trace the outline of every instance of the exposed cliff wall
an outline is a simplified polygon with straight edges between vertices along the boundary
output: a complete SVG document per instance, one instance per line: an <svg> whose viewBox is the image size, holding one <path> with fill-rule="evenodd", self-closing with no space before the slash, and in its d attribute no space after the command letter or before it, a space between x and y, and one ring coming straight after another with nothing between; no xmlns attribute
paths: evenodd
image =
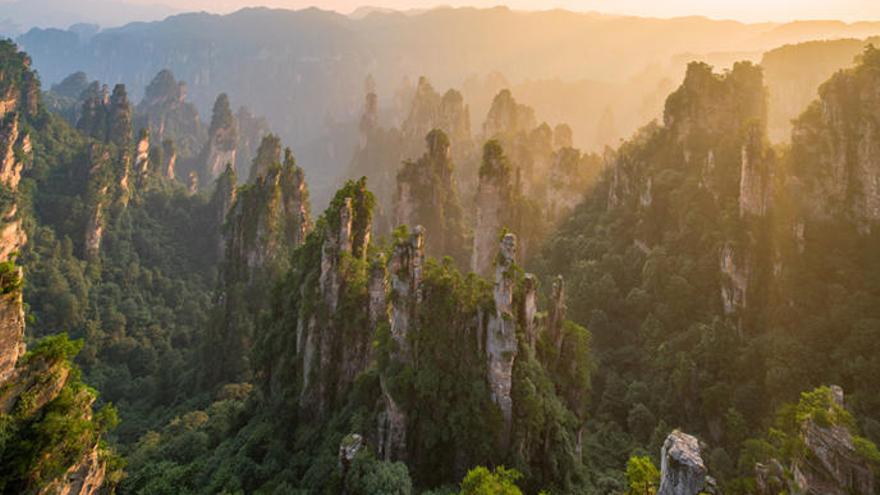
<svg viewBox="0 0 880 495"><path fill-rule="evenodd" d="M476 212L471 263L471 271L486 276L492 269L498 239L504 227L515 228L512 224L515 192L513 171L499 143L495 141L489 141L484 148L483 161L480 171L480 181L475 200Z"/></svg>
<svg viewBox="0 0 880 495"><path fill-rule="evenodd" d="M449 139L443 131L436 129L426 135L427 151L417 162L405 162L397 175L397 192L395 200L396 225L421 225L433 234L431 243L428 247L428 253L438 257L451 256L463 263L466 253L463 212L459 201L457 185L454 175L454 167L452 163Z"/></svg>
<svg viewBox="0 0 880 495"><path fill-rule="evenodd" d="M511 395L513 368L518 348L515 313L513 308L515 284L516 283L514 270L516 251L516 237L512 234L506 234L501 242L500 249L496 258L493 295L495 306L495 314L489 317L486 329L486 349L488 374L487 376L491 392L492 401L500 408L504 422L504 431L501 444L506 447L509 441L513 410L513 401Z"/></svg>
<svg viewBox="0 0 880 495"><path fill-rule="evenodd" d="M286 150L283 164L278 156L263 157L271 160L256 181L239 188L236 184L236 173L231 162L217 181L211 203L218 232L222 233L218 241L218 259L222 260L220 277L211 328L204 349L208 380L215 383L245 379L250 375L249 357L258 317L267 309L267 298L279 275L288 269L292 254L305 240L312 227L308 194L302 169L297 167L290 151Z"/></svg>
<svg viewBox="0 0 880 495"><path fill-rule="evenodd" d="M184 156L191 156L195 155L206 138L206 132L194 105L186 101L187 95L187 85L182 81L177 81L172 72L166 69L158 72L145 89L144 97L137 106L138 119L137 123L138 127L150 129L155 141L160 142L167 140L173 141Z"/></svg>
<svg viewBox="0 0 880 495"><path fill-rule="evenodd" d="M202 151L201 159L202 168L199 174L204 183L208 183L217 177L224 171L227 164L235 164L238 139L238 131L235 119L230 108L228 96L224 93L218 96L214 104L211 122L208 132L208 141Z"/></svg>
<svg viewBox="0 0 880 495"><path fill-rule="evenodd" d="M409 144L406 149L408 156L417 152L413 147L425 136L434 129L439 129L446 133L454 148L465 148L471 137L469 109L458 91L450 89L442 96L438 94L430 83L425 77L421 77L417 83L408 116L401 126L401 130L405 141Z"/></svg>
<svg viewBox="0 0 880 495"><path fill-rule="evenodd" d="M736 315L749 306L751 285L771 284L772 272L761 269L773 251L760 246L768 235L766 222L773 203L776 157L766 141L766 96L760 68L746 62L734 64L733 69L726 74L715 74L707 64L691 63L681 86L667 98L663 126L648 125L636 137L619 148L612 164L607 200L608 209L636 213L637 222L632 232L634 243L646 251L662 240L665 232L686 217L687 211L680 211L669 192L675 189L686 190L703 205L704 213L714 218L732 218L718 223L718 245L706 247L717 251L720 276L720 299L725 315Z"/></svg>
<svg viewBox="0 0 880 495"><path fill-rule="evenodd" d="M870 232L873 226L880 218L880 131L877 127L880 98L876 88L880 87L880 76L877 69L880 65L880 50L870 47L865 50L857 67L839 72L819 88L819 98L794 123L791 139L794 174L807 188L802 205L812 219L822 220L836 217L845 219L855 225L864 233Z"/></svg>
<svg viewBox="0 0 880 495"><path fill-rule="evenodd" d="M759 495L771 495L784 492L806 495L869 495L875 493L876 481L875 471L877 462L876 449L870 441L858 436L855 421L844 405L844 391L838 386L829 386L802 393L800 402L792 408L792 414L777 421L774 443L783 447L775 452L779 458L762 459L755 467L756 488Z"/></svg>
<svg viewBox="0 0 880 495"><path fill-rule="evenodd" d="M367 269L366 256L370 241L371 219L374 200L365 187L365 181L348 183L336 196L324 216L317 236L310 238L311 250L319 263L308 267L309 271L319 270L306 280L299 290L303 297L314 302L310 312L301 312L297 324L297 336L301 385L299 405L310 416L321 414L342 399L357 377L369 365L372 355L372 331L368 323L370 295L365 283L357 274L365 274ZM344 319L336 316L344 314Z"/></svg>
<svg viewBox="0 0 880 495"><path fill-rule="evenodd" d="M13 254L21 249L26 239L22 233L0 237L0 369L0 418L3 424L3 440L0 444L0 492L95 495L104 483L108 451L99 445L102 431L114 425L103 421L110 409L104 409L100 418L93 418L94 392L83 384L71 360L79 348L64 335L45 338L25 355L25 315L22 289L23 271L15 266ZM4 196L5 220L14 224L21 222L15 216L18 185L23 166L29 161L31 151L19 129L21 121L36 116L38 90L26 58L9 42L0 42L0 94L5 94L0 122L7 124L0 127L0 145L15 147L11 159L4 149L0 149L0 156L3 160L0 187ZM76 471L82 475L67 475Z"/></svg>

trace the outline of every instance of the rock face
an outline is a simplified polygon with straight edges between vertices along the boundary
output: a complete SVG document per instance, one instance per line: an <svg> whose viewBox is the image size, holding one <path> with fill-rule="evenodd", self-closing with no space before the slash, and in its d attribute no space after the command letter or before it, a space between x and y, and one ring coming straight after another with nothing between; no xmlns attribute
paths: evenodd
<svg viewBox="0 0 880 495"><path fill-rule="evenodd" d="M862 56L862 64L855 68L839 72L819 88L819 101L813 103L794 123L792 134L792 155L796 166L794 173L807 187L803 205L815 219L843 218L855 224L863 233L867 233L880 218L880 130L877 123L880 116L880 96L876 88L880 87L880 75L877 70L880 65L880 50L869 46Z"/></svg>
<svg viewBox="0 0 880 495"><path fill-rule="evenodd" d="M271 263L277 259L286 257L303 242L311 226L308 196L303 170L297 166L289 149L282 164L278 156L262 176L257 177L253 185L236 196L234 170L229 170L218 183L218 189L214 195L218 222L221 215L226 217L227 228L226 243L229 255L227 264L241 263L247 270L252 271Z"/></svg>
<svg viewBox="0 0 880 495"><path fill-rule="evenodd" d="M125 85L117 84L113 89L112 94L108 94L107 87L93 83L87 91L87 95L83 103L83 108L80 119L77 123L77 128L94 138L105 143L113 144L119 147L121 153L127 153L132 141L132 120L133 116Z"/></svg>
<svg viewBox="0 0 880 495"><path fill-rule="evenodd" d="M422 225L433 234L431 243L428 247L428 253L438 257L447 255L459 258L464 258L464 223L462 209L458 199L458 194L451 157L449 140L443 131L436 129L426 135L427 151L417 162L405 162L397 176L397 192L395 199L396 225Z"/></svg>
<svg viewBox="0 0 880 495"><path fill-rule="evenodd" d="M109 176L112 165L110 154L106 147L94 143L90 149L88 189L86 196L89 209L84 237L84 251L87 258L92 259L96 258L100 252L101 243L106 222L107 210L110 205L111 197L110 191L111 185Z"/></svg>
<svg viewBox="0 0 880 495"><path fill-rule="evenodd" d="M412 142L417 142L434 129L440 129L448 136L454 147L464 146L470 138L470 120L468 107L464 103L463 97L458 91L449 90L441 97L426 78L421 77L416 87L409 113L401 128L405 140Z"/></svg>
<svg viewBox="0 0 880 495"><path fill-rule="evenodd" d="M707 485L707 471L701 456L700 442L695 437L676 430L666 438L661 451L661 477L658 495L696 495L704 491Z"/></svg>
<svg viewBox="0 0 880 495"><path fill-rule="evenodd" d="M0 296L0 383L3 383L11 377L16 363L25 351L24 339L25 319L23 307L22 295L20 290L14 290ZM19 268L13 276L19 279L23 275Z"/></svg>
<svg viewBox="0 0 880 495"><path fill-rule="evenodd" d="M750 215L760 217L764 216L770 207L772 195L772 166L773 158L772 153L764 142L763 131L759 125L750 125L747 131L746 140L742 148L742 160L739 198L740 216Z"/></svg>
<svg viewBox="0 0 880 495"><path fill-rule="evenodd" d="M28 76L30 60L10 43L0 42L0 76L0 192L13 198L4 202L0 211L0 262L11 261L13 253L18 253L28 240L17 214L18 208L14 198L17 192L22 170L31 157L30 137L22 130L23 121L35 115L36 108L31 108L29 100L39 89L34 79ZM22 270L11 265L0 274L0 386L9 379L20 356L24 354L24 313L21 289Z"/></svg>
<svg viewBox="0 0 880 495"><path fill-rule="evenodd" d="M16 215L15 197L23 165L30 157L31 150L20 130L20 124L36 115L38 102L38 86L29 68L29 60L9 42L0 41L0 122L14 124L0 126L0 148L7 146L16 148L12 158L7 155L8 148L0 149L1 166L0 189L13 198L3 216L7 224L0 242L0 260L3 266L0 270L0 413L4 420L4 447L34 440L19 437L26 424L33 425L47 413L43 409L58 396L74 375L71 362L65 357L42 352L39 344L32 354L25 355L25 316L22 292L23 270L15 267L11 253L19 251L26 240ZM36 452L35 465L27 466L27 473L22 479L6 478L4 489L10 492L92 495L97 493L104 481L106 461L98 455L99 433L84 427L82 434L91 448L60 479L45 481L32 473L41 473L50 450ZM80 419L91 420L94 393L82 386L68 405ZM80 452L73 450L64 455L78 456ZM9 225L15 225L10 232Z"/></svg>
<svg viewBox="0 0 880 495"><path fill-rule="evenodd" d="M107 467L106 462L99 457L99 450L96 444L76 465L70 467L63 476L39 492L42 495L88 495L102 493L101 489L105 479Z"/></svg>
<svg viewBox="0 0 880 495"><path fill-rule="evenodd" d="M390 328L392 338L396 343L397 352L394 357L404 363L410 362L412 358L409 346L409 333L415 322L417 304L421 303L421 289L422 271L425 259L424 232L422 226L416 226L409 238L396 244L390 261L391 287L395 295L395 300L392 306Z"/></svg>
<svg viewBox="0 0 880 495"><path fill-rule="evenodd" d="M247 379L250 372L248 358L254 337L253 333L257 317L267 306L269 291L279 275L284 272L295 249L301 246L311 228L310 207L303 171L296 164L288 149L282 164L277 155L261 177L246 187L237 190L235 169L231 163L226 165L226 171L218 178L211 202L215 214L214 221L222 235L218 240L217 253L221 263L214 321L205 351L211 353L209 379L214 383Z"/></svg>
<svg viewBox="0 0 880 495"><path fill-rule="evenodd" d="M134 165L134 169L141 179L147 176L150 172L150 135L148 129L143 129L140 134L135 146Z"/></svg>
<svg viewBox="0 0 880 495"><path fill-rule="evenodd" d="M489 141L484 148L483 163L480 169L480 180L475 202L477 211L475 224L471 268L473 272L486 276L491 272L499 235L503 227L510 226L515 186L512 181L512 171L500 145L495 141Z"/></svg>
<svg viewBox="0 0 880 495"><path fill-rule="evenodd" d="M516 252L516 235L506 234L502 240L495 267L495 280L493 296L495 304L495 314L489 317L486 332L486 353L488 361L488 380L493 400L501 410L505 425L505 430L502 442L507 445L512 419L513 403L511 395L513 366L518 350L513 304L513 298L515 282L513 269Z"/></svg>
<svg viewBox="0 0 880 495"><path fill-rule="evenodd" d="M350 182L337 196L327 213L328 217L321 233L320 270L317 275L317 285L307 280L301 289L303 297L312 298L325 309L313 314L302 314L297 324L297 339L302 385L299 401L301 409L308 415L322 414L353 384L356 377L368 367L372 354L371 328L367 325L348 335L343 335L344 324L334 317L340 305L356 288L349 286L344 268L349 258L364 261L370 241L372 196L366 189L365 180L357 183Z"/></svg>
<svg viewBox="0 0 880 495"><path fill-rule="evenodd" d="M184 82L176 80L172 72L166 69L159 72L146 88L143 100L137 105L137 111L139 118L138 125L143 128L149 129L156 142L170 140L178 145L185 155L191 156L199 151L195 148L204 141L205 131L199 117L198 112L194 105L186 101L187 93L187 87Z"/></svg>
<svg viewBox="0 0 880 495"><path fill-rule="evenodd" d="M486 139L494 139L501 136L530 131L536 127L537 123L534 110L527 106L517 103L509 90L504 89L495 96L483 126L483 134Z"/></svg>
<svg viewBox="0 0 880 495"><path fill-rule="evenodd" d="M794 493L801 493L807 495L869 495L875 493L875 479L874 474L868 462L859 456L854 445L852 434L847 426L842 424L821 425L813 419L809 419L802 426L801 437L808 454L795 461L791 469L793 474L795 489ZM844 408L844 392L839 386L831 386L831 392L834 406Z"/></svg>
<svg viewBox="0 0 880 495"><path fill-rule="evenodd" d="M721 298L725 315L733 315L745 308L750 274L750 263L746 260L741 259L732 244L725 244L720 251L721 291Z"/></svg>
<svg viewBox="0 0 880 495"><path fill-rule="evenodd" d="M235 117L238 130L238 141L236 153L236 160L235 167L240 176L250 176L250 166L262 141L262 138L270 133L269 125L265 118L255 116L247 107L241 106L237 111Z"/></svg>
<svg viewBox="0 0 880 495"><path fill-rule="evenodd" d="M166 139L162 143L162 152L161 156L163 157L160 167L164 177L170 179L174 179L176 175L177 150L174 141Z"/></svg>
<svg viewBox="0 0 880 495"><path fill-rule="evenodd" d="M751 284L772 282L771 270L761 270L765 250L757 249L765 234L765 220L773 205L775 157L766 137L766 94L760 67L741 61L725 74L713 73L712 68L704 63L690 63L683 83L666 101L663 124L646 126L631 142L619 149L613 160L607 203L609 209L623 209L639 215L632 242L646 251L662 240L664 230L682 228L681 219L669 213L672 199L667 194L669 184L664 184L664 174L674 174L678 181L690 180L699 185L691 194L699 195L713 215L738 218L734 236L728 233L714 249L718 249L719 297L725 314L739 318L750 305L748 297ZM663 225L651 219L656 215L669 224Z"/></svg>
<svg viewBox="0 0 880 495"><path fill-rule="evenodd" d="M394 345L390 358L404 365L412 364L413 358L409 335L417 328L417 311L422 299L422 272L425 260L424 228L416 226L408 237L400 240L395 244L388 268L390 272L391 283L389 288L394 297L391 304L390 321L386 312L385 319L376 324L388 324ZM383 395L384 411L380 417L379 432L379 454L388 460L405 458L406 449L406 415L388 389L385 375L380 376ZM371 291L371 301L384 300L388 295L384 292L380 295ZM371 314L375 311L371 303ZM379 284L375 282L374 287L378 288Z"/></svg>
<svg viewBox="0 0 880 495"><path fill-rule="evenodd" d="M202 177L212 181L224 171L227 164L235 164L238 138L238 131L234 116L231 111L228 97L225 93L218 96L214 105L211 123L208 133L208 141L202 153L203 159Z"/></svg>

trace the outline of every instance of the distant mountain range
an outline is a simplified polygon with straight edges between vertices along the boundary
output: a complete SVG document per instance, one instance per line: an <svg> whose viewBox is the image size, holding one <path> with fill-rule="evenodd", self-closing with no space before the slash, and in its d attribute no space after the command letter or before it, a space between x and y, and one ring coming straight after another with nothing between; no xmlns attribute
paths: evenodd
<svg viewBox="0 0 880 495"><path fill-rule="evenodd" d="M381 108L391 108L401 88L411 87L418 76L426 76L437 88L461 88L470 109L474 130L482 124L491 98L505 85L536 109L538 119L572 123L577 145L598 150L608 141L593 138L599 132L616 140L631 133L636 127L661 114L663 96L681 80L687 60L703 60L726 68L733 60L746 59L758 62L766 50L802 41L844 38L863 39L880 33L880 23L824 21L752 24L695 17L664 19L618 16L564 11L522 12L499 7L490 9L440 8L423 12L399 12L367 8L348 15L312 8L299 11L250 7L231 14L185 13L155 22L140 22L94 32L80 26L69 30L33 29L16 39L31 56L45 87L78 70L106 83L124 83L136 99L158 71L167 68L188 85L188 97L204 114L220 91L228 93L233 105L246 105L256 113L267 117L273 129L305 159L304 167L316 182L337 175L351 156L354 123L361 115L367 77L372 75ZM81 16L96 9L110 0L76 2ZM614 133L597 128L601 116L613 113ZM52 4L62 0L22 0L11 5ZM145 9L158 17L163 8Z"/></svg>
<svg viewBox="0 0 880 495"><path fill-rule="evenodd" d="M34 27L47 28L66 28L78 24L92 24L103 27L113 27L136 21L156 21L180 12L180 10L163 4L132 4L127 2L108 0L0 0L0 36L14 37Z"/></svg>

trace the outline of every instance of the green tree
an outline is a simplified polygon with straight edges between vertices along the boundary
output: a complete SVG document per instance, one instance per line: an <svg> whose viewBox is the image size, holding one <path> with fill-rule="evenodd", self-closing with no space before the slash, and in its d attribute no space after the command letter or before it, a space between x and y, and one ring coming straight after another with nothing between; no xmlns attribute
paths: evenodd
<svg viewBox="0 0 880 495"><path fill-rule="evenodd" d="M523 477L518 471L500 466L491 471L484 466L478 466L468 472L461 484L461 490L460 495L522 495L521 491L516 485L516 481Z"/></svg>
<svg viewBox="0 0 880 495"><path fill-rule="evenodd" d="M656 491L659 482L660 474L649 457L645 456L631 456L627 463L626 474L629 487L628 495L653 495Z"/></svg>

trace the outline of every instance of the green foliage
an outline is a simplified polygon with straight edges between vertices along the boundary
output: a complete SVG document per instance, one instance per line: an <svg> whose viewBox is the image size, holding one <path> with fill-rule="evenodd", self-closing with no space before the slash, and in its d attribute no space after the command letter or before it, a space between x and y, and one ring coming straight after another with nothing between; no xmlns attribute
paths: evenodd
<svg viewBox="0 0 880 495"><path fill-rule="evenodd" d="M646 456L632 456L628 461L626 467L626 475L629 488L628 495L653 495L659 486L660 474L650 458Z"/></svg>
<svg viewBox="0 0 880 495"><path fill-rule="evenodd" d="M16 292L20 290L22 286L22 280L18 268L16 267L14 257L1 263L0 264L0 294L8 294Z"/></svg>
<svg viewBox="0 0 880 495"><path fill-rule="evenodd" d="M400 495L409 495L413 493L412 485L406 465L400 462L378 461L369 451L362 451L355 458L345 480L346 492L355 495L373 495L377 494Z"/></svg>
<svg viewBox="0 0 880 495"><path fill-rule="evenodd" d="M483 466L479 466L470 470L462 481L460 495L522 495L521 490L516 486L516 482L523 476L515 470L507 469L502 466L497 467L491 471Z"/></svg>
<svg viewBox="0 0 880 495"><path fill-rule="evenodd" d="M93 415L92 405L98 394L82 383L79 372L70 361L83 345L80 341L70 341L65 334L43 338L18 364L21 371L17 378L28 388L22 392L12 414L0 414L0 491L7 493L29 492L44 487L83 459L92 448L99 448L100 436L118 426L118 416L115 408L107 403ZM119 477L121 465L117 461L108 463L108 486ZM101 454L112 461L115 455L100 447Z"/></svg>

